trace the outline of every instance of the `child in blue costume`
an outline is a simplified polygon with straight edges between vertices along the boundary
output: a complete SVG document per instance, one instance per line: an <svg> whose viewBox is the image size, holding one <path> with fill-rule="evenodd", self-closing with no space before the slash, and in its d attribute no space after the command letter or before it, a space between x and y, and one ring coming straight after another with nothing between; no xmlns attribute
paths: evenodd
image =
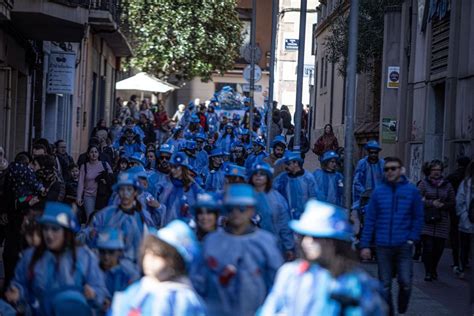
<svg viewBox="0 0 474 316"><path fill-rule="evenodd" d="M139 272L136 266L131 263L127 260L120 260L121 255L124 248L123 237L120 231L112 228L113 229L107 229L100 233L98 238L97 245L99 252L100 266L105 276L105 282L111 299L116 291L123 291L132 283L140 278Z"/></svg>
<svg viewBox="0 0 474 316"><path fill-rule="evenodd" d="M358 267L358 259L351 247L352 231L345 210L333 205L311 199L307 204L304 212L300 219L291 221L290 226L295 232L301 235L302 258L294 262L288 263L281 267L272 290L258 315L264 316L271 315L322 315L326 316L337 315L367 315L382 316L387 314L386 306L380 294L380 286L378 281L369 276L364 270Z"/></svg>
<svg viewBox="0 0 474 316"><path fill-rule="evenodd" d="M262 138L258 137L252 141L253 146L253 150L251 154L247 157L245 164L245 167L249 173L252 167L255 163L263 161L268 155L265 151L265 146L266 146L265 142Z"/></svg>
<svg viewBox="0 0 474 316"><path fill-rule="evenodd" d="M82 306L85 310L100 309L108 293L105 284L103 275L99 267L97 258L88 248L77 246L74 237L74 232L77 228L77 222L72 208L68 205L56 202L47 202L44 213L39 220L42 232L40 245L25 251L15 270L15 275L5 295L8 301L12 303L26 302L32 310L35 315L43 315L48 316L54 314L54 306L57 302L56 300L61 293L66 291L75 293L76 297L84 303L87 298L89 305Z"/></svg>
<svg viewBox="0 0 474 316"><path fill-rule="evenodd" d="M161 227L165 226L172 221L176 219L181 219L185 221L191 220L192 216L190 206L195 203L197 194L203 190L201 188L191 176L189 170L190 168L188 160L185 154L181 152L176 152L172 157L170 163L171 167L170 176L158 185L158 199L166 208L165 212L162 215L162 222Z"/></svg>
<svg viewBox="0 0 474 316"><path fill-rule="evenodd" d="M206 178L204 187L206 191L211 191L213 192L223 190L224 186L224 180L225 172L223 162L224 164L223 158L223 154L222 150L217 148L218 149L213 149L209 155L209 169L206 174Z"/></svg>
<svg viewBox="0 0 474 316"><path fill-rule="evenodd" d="M304 169L303 168L303 160L299 152L288 152L283 159L285 162L287 171L282 173L274 180L273 187L285 197L289 205L291 214L293 219L298 219L303 212L305 203L311 198L316 198L316 183L313 175Z"/></svg>
<svg viewBox="0 0 474 316"><path fill-rule="evenodd" d="M278 244L286 260L294 260L295 256L295 251L294 236L288 225L291 217L288 204L283 196L277 191L272 188L273 169L269 164L262 162L254 165L249 176L249 183L255 188L258 201L256 211L259 217L259 221L258 226L263 229L273 234L278 240Z"/></svg>
<svg viewBox="0 0 474 316"><path fill-rule="evenodd" d="M145 315L162 316L174 315L201 316L207 315L205 305L194 290L187 276L188 272L199 259L200 255L200 248L193 231L183 221L175 220L166 227L158 231L156 235L149 235L145 238L141 248L140 257L141 266L144 276L137 282L133 284L124 291L115 294L113 301L110 315L115 316Z"/></svg>
<svg viewBox="0 0 474 316"><path fill-rule="evenodd" d="M206 236L204 243L204 259L207 265L206 286L202 291L209 310L209 314L223 316L230 315L253 316L272 287L276 271L281 265L283 261L274 236L267 231L256 228L251 222L257 202L253 188L247 184L235 184L228 187L224 200L224 209L228 218L225 230L219 230Z"/></svg>
<svg viewBox="0 0 474 316"><path fill-rule="evenodd" d="M321 201L327 202L335 205L342 206L344 201L343 197L344 189L343 185L344 181L344 176L340 173L336 171L339 157L335 151L327 151L322 156L320 160L322 165L322 169L318 169L313 173L316 183L316 198Z"/></svg>
<svg viewBox="0 0 474 316"><path fill-rule="evenodd" d="M124 248L123 257L135 263L137 261L139 245L143 238L144 234L148 231L149 227L153 227L154 223L146 211L142 209L138 196L141 191L141 187L138 181L136 174L128 172L119 174L118 181L114 186L114 191L118 192L120 204L110 206L96 213L92 219L90 226L85 228L82 233L88 245L95 248L97 244L97 237L100 232L109 228L115 228L121 230L124 235Z"/></svg>
<svg viewBox="0 0 474 316"><path fill-rule="evenodd" d="M227 123L218 141L218 145L221 150L225 152L230 152L231 146L231 145L235 139L234 131L234 127L231 123Z"/></svg>

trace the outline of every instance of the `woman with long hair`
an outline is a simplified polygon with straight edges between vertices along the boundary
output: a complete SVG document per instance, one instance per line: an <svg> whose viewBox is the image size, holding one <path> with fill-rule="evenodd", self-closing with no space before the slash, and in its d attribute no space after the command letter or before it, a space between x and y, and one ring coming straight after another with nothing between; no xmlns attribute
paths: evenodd
<svg viewBox="0 0 474 316"><path fill-rule="evenodd" d="M24 300L37 315L59 315L58 310L64 311L64 304L60 303L65 292L74 294L75 305L68 302L70 310L81 311L86 315L86 311L90 311L92 307L102 306L107 292L103 275L99 267L97 258L88 248L76 245L74 232L78 227L72 208L68 205L56 202L48 202L40 221L41 226L41 242L39 246L26 250L16 269L14 278L5 294L8 301L14 304Z"/></svg>
<svg viewBox="0 0 474 316"><path fill-rule="evenodd" d="M277 237L279 246L286 260L290 261L294 259L295 255L295 249L293 233L290 230L288 224L291 218L288 204L283 196L277 191L272 188L273 170L269 164L262 162L254 165L249 175L249 183L255 188L258 204L257 202L256 212L259 217L259 227L272 233Z"/></svg>
<svg viewBox="0 0 474 316"><path fill-rule="evenodd" d="M190 212L190 205L194 205L198 193L202 191L201 187L199 186L191 175L189 162L187 156L181 152L176 152L172 157L170 162L171 168L169 177L165 178L165 180L157 184L158 201L166 207L166 211L162 215L162 226L166 225L175 219L181 219L188 221L192 219L192 216Z"/></svg>
<svg viewBox="0 0 474 316"><path fill-rule="evenodd" d="M330 124L326 124L324 128L324 130L323 134L319 137L314 145L313 150L314 153L319 156L322 156L325 151L331 150L336 151L339 147L337 138L334 134L332 125Z"/></svg>

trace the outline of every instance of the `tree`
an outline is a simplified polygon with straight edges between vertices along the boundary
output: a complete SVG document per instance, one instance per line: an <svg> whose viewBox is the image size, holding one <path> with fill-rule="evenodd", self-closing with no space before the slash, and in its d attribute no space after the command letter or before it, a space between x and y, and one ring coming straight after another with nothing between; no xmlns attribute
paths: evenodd
<svg viewBox="0 0 474 316"><path fill-rule="evenodd" d="M123 2L123 20L128 26L134 55L128 62L129 67L142 71L150 72L160 78L169 79L171 78L179 82L192 79L197 76L206 81L210 79L214 71L224 72L232 68L237 57L242 42L241 33L242 26L236 8L236 0L130 0Z"/></svg>

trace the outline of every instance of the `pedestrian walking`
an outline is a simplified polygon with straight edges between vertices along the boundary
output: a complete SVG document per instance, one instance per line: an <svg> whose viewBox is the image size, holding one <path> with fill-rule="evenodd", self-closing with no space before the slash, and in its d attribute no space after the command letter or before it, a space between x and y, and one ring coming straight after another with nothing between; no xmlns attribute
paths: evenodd
<svg viewBox="0 0 474 316"><path fill-rule="evenodd" d="M321 156L325 153L324 152L332 150L332 151L336 151L339 147L337 138L334 134L333 128L331 124L326 124L324 128L323 135L320 136L316 141L313 147L313 151L317 156Z"/></svg>
<svg viewBox="0 0 474 316"><path fill-rule="evenodd" d="M316 183L316 196L317 200L327 202L335 205L342 206L344 201L343 197L344 189L343 185L344 181L344 176L340 173L336 171L339 157L334 151L326 151L320 159L322 165L322 169L318 169L313 173Z"/></svg>
<svg viewBox="0 0 474 316"><path fill-rule="evenodd" d="M365 217L365 221L360 244L362 259L369 260L372 256L370 247L375 244L377 257L378 275L383 287L383 296L390 308L390 315L394 315L394 306L392 300L392 278L396 270L399 288L397 309L399 314L405 314L408 308L412 288L413 268L412 254L413 248L413 243L419 240L423 222L423 203L419 192L415 185L411 184L402 173L402 163L399 158L386 157L384 167L385 177L372 193Z"/></svg>

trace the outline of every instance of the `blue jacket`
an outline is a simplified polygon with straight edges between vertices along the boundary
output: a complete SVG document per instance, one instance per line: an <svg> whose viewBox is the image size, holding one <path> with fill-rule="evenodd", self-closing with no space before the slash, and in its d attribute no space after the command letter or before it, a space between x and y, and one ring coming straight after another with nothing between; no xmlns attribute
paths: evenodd
<svg viewBox="0 0 474 316"><path fill-rule="evenodd" d="M343 206L343 196L344 190L343 185L344 181L344 177L341 173L337 172L329 172L325 170L321 169L317 169L313 174L316 182L316 197L318 200L341 206Z"/></svg>
<svg viewBox="0 0 474 316"><path fill-rule="evenodd" d="M394 185L384 181L376 187L371 196L365 217L365 221L361 239L361 248L369 247L374 237L376 246L401 246L409 240L415 241L419 240L420 235L424 219L423 210L423 203L419 192L416 186L409 182L403 175L401 181Z"/></svg>
<svg viewBox="0 0 474 316"><path fill-rule="evenodd" d="M358 163L354 173L353 182L353 203L358 203L361 195L364 191L376 189L374 188L383 181L383 177L384 160L380 158L377 163L373 164L368 162L368 157L363 157Z"/></svg>

